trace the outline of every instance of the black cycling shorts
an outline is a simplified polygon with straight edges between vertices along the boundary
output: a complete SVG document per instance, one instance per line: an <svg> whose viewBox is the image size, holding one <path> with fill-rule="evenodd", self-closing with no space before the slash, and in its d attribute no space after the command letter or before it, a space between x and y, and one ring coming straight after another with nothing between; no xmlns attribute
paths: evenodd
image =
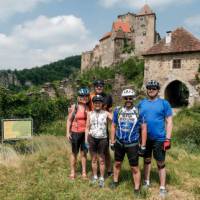
<svg viewBox="0 0 200 200"><path fill-rule="evenodd" d="M71 136L72 139L71 140L72 151L74 154L78 154L80 148L82 152L83 150L84 152L85 137L85 133L72 133Z"/></svg>
<svg viewBox="0 0 200 200"><path fill-rule="evenodd" d="M153 156L156 161L165 161L165 156L166 152L163 149L163 142L159 141L150 140L148 139L146 143L146 149L144 157L146 158L150 158L152 157L152 153L153 151Z"/></svg>
<svg viewBox="0 0 200 200"><path fill-rule="evenodd" d="M124 157L126 153L129 161L130 167L131 165L133 167L138 166L138 162L139 158L138 154L139 146L138 144L134 144L133 146L129 146L127 147L121 144L116 141L115 146L115 151L114 153L115 161L122 162L124 158Z"/></svg>
<svg viewBox="0 0 200 200"><path fill-rule="evenodd" d="M105 156L106 152L108 148L108 142L107 138L98 139L93 137L90 135L89 134L88 140L89 146L89 150L91 154L99 154L101 156Z"/></svg>

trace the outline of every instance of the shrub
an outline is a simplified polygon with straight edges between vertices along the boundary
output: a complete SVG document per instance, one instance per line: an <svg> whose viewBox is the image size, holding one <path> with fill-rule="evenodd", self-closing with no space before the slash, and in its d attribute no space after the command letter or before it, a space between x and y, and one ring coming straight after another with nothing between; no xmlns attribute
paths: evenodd
<svg viewBox="0 0 200 200"><path fill-rule="evenodd" d="M39 95L34 95L30 97L28 96L24 93L15 94L11 94L10 91L3 88L1 88L0 91L0 113L1 118L33 118L34 130L35 133L39 132L41 125L51 122L57 119L61 119L65 117L67 114L68 109L69 101L68 99L64 97L60 97L55 99L45 98Z"/></svg>
<svg viewBox="0 0 200 200"><path fill-rule="evenodd" d="M174 125L176 128L174 129L175 141L179 143L187 145L187 148L188 146L190 150L195 150L197 146L198 148L200 145L200 122L199 124L200 118L200 106L198 105L188 109L184 109L178 113L176 117L174 119Z"/></svg>

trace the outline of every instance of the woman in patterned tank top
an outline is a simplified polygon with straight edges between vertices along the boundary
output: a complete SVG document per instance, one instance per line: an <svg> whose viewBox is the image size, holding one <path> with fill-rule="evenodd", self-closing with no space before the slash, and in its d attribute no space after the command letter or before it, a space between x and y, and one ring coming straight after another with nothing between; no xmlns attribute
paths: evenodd
<svg viewBox="0 0 200 200"><path fill-rule="evenodd" d="M88 141L89 143L89 150L91 155L92 161L92 172L93 174L92 183L96 183L98 179L97 174L97 167L98 169L97 162L99 157L100 178L99 179L99 187L104 187L104 182L105 162L105 154L108 147L108 141L107 136L108 138L107 131L107 127L108 119L112 120L112 115L107 111L103 110L103 97L100 95L95 95L92 100L94 104L94 111L89 112L87 116L86 131L85 130L86 136L86 145Z"/></svg>

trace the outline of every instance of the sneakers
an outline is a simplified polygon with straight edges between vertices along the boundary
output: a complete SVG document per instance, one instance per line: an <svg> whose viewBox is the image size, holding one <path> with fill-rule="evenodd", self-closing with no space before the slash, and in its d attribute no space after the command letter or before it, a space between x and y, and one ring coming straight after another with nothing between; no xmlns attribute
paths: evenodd
<svg viewBox="0 0 200 200"><path fill-rule="evenodd" d="M99 187L102 188L104 187L104 178L100 177L99 180Z"/></svg>
<svg viewBox="0 0 200 200"><path fill-rule="evenodd" d="M104 183L104 178L100 177L98 181L98 177L93 176L91 180L91 184L93 185L97 183L98 182L99 187L102 188L103 188L105 184Z"/></svg>
<svg viewBox="0 0 200 200"><path fill-rule="evenodd" d="M144 181L143 185L141 186L145 189L148 189L150 186L150 182L148 181Z"/></svg>
<svg viewBox="0 0 200 200"><path fill-rule="evenodd" d="M162 188L161 187L159 194L160 196L164 198L165 197L167 196L167 190Z"/></svg>
<svg viewBox="0 0 200 200"><path fill-rule="evenodd" d="M91 180L91 184L96 184L98 180L98 177L93 176Z"/></svg>
<svg viewBox="0 0 200 200"><path fill-rule="evenodd" d="M108 171L107 174L108 178L109 177L113 175L113 172L112 171Z"/></svg>
<svg viewBox="0 0 200 200"><path fill-rule="evenodd" d="M140 194L140 189L134 189L134 196L139 196Z"/></svg>
<svg viewBox="0 0 200 200"><path fill-rule="evenodd" d="M112 189L116 189L118 187L119 183L120 182L115 182L113 181L110 185L111 190Z"/></svg>

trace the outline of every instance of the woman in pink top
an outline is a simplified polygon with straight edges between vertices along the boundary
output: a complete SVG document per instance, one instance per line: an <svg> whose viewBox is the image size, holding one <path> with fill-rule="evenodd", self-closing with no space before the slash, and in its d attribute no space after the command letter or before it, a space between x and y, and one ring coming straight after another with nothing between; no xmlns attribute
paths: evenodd
<svg viewBox="0 0 200 200"><path fill-rule="evenodd" d="M82 88L78 91L77 104L72 105L71 109L70 109L67 121L67 126L66 135L71 144L72 150L70 162L71 169L70 178L73 179L76 177L76 170L77 156L80 148L81 153L82 173L82 178L87 178L86 168L86 164L87 156L86 158L87 153L87 149L85 146L85 133L86 123L88 108L87 103L89 100L89 90L86 88Z"/></svg>

